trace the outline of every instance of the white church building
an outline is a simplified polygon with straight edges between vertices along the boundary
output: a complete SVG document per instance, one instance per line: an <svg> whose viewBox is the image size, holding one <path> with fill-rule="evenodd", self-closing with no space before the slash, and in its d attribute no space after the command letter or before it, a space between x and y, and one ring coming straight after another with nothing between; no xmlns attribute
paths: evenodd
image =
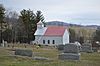
<svg viewBox="0 0 100 66"><path fill-rule="evenodd" d="M69 34L68 29L62 26L53 26L45 27L44 28L43 23L39 22L37 25L37 29L34 35L35 35L35 40L36 44L46 45L53 46L63 44L69 43Z"/></svg>

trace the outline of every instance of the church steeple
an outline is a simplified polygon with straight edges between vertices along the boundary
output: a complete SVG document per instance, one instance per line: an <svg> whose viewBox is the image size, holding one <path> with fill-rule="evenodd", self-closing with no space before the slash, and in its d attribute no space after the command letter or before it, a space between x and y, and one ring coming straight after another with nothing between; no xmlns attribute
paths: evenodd
<svg viewBox="0 0 100 66"><path fill-rule="evenodd" d="M41 29L42 28L44 27L42 22L38 22L37 24L37 28Z"/></svg>

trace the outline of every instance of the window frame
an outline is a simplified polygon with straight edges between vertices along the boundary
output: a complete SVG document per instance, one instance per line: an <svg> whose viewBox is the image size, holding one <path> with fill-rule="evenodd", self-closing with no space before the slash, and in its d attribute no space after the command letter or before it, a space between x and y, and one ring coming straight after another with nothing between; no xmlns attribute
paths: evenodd
<svg viewBox="0 0 100 66"><path fill-rule="evenodd" d="M48 40L48 44L50 44L50 40Z"/></svg>
<svg viewBox="0 0 100 66"><path fill-rule="evenodd" d="M55 44L55 40L52 40L52 44Z"/></svg>
<svg viewBox="0 0 100 66"><path fill-rule="evenodd" d="M45 44L45 40L43 40L43 44Z"/></svg>

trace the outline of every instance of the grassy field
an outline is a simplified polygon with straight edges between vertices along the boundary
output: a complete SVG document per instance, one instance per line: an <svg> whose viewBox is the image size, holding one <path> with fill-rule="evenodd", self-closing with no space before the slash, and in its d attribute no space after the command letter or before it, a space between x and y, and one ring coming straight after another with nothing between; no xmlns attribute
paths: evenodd
<svg viewBox="0 0 100 66"><path fill-rule="evenodd" d="M11 48L0 48L0 66L100 66L100 53L81 53L81 60L77 61L68 61L58 60L58 57L57 57L60 52L56 49L52 47L46 48L37 48L39 49L35 48L32 48L32 46L28 46L26 49L28 49L33 50L33 52L34 56L38 56L50 58L50 60L43 60L45 61L38 60L34 60L30 57L15 56L14 53L15 52L11 50L14 50ZM22 48L25 49L24 47L20 46L16 46L14 49L20 47L18 48Z"/></svg>

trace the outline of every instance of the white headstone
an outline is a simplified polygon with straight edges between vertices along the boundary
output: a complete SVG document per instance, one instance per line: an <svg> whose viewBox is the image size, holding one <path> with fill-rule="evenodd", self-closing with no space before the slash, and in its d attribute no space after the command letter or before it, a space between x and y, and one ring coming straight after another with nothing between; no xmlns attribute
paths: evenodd
<svg viewBox="0 0 100 66"><path fill-rule="evenodd" d="M4 47L4 39L2 42L2 47Z"/></svg>

